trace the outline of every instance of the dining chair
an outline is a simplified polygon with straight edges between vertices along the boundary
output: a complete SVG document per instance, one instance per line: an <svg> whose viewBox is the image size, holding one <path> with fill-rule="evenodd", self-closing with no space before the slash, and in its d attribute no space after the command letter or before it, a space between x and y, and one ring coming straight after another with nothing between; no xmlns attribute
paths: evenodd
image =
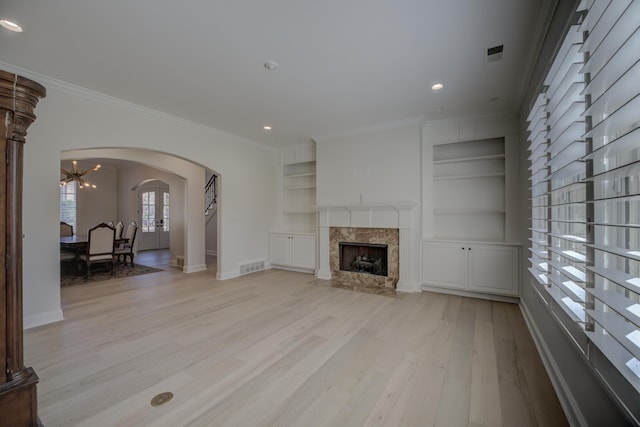
<svg viewBox="0 0 640 427"><path fill-rule="evenodd" d="M116 223L115 228L115 239L117 240L122 238L122 234L124 226L123 222L120 220Z"/></svg>
<svg viewBox="0 0 640 427"><path fill-rule="evenodd" d="M84 264L85 270L85 278L89 277L91 266L95 264L110 264L110 269L112 276L114 273L114 251L115 229L104 222L88 230L88 240L86 253L80 254L79 259Z"/></svg>
<svg viewBox="0 0 640 427"><path fill-rule="evenodd" d="M138 227L135 221L132 221L127 227L126 233L124 237L127 239L127 242L123 244L118 248L116 249L114 253L120 263L121 257L124 257L124 263L127 264L127 257L130 257L131 263L131 267L135 266L133 260L135 255L134 250L134 245Z"/></svg>
<svg viewBox="0 0 640 427"><path fill-rule="evenodd" d="M61 221L60 222L60 236L62 237L69 236L73 236L73 226L65 222Z"/></svg>

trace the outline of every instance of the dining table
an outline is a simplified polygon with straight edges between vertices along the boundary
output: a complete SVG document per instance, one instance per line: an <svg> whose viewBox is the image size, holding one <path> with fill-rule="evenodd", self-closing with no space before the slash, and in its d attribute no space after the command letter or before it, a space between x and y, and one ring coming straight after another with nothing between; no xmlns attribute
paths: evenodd
<svg viewBox="0 0 640 427"><path fill-rule="evenodd" d="M88 234L76 234L71 236L60 236L60 242L61 248L73 250L78 251L86 248L88 244ZM127 238L120 238L114 239L114 244L115 246L129 242Z"/></svg>

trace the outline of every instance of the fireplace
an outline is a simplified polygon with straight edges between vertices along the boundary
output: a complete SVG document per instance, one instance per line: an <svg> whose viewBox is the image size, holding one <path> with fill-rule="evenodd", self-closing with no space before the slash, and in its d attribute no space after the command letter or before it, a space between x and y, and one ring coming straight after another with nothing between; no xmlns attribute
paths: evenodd
<svg viewBox="0 0 640 427"><path fill-rule="evenodd" d="M359 243L349 242L339 242L339 256L340 270L354 272L384 276L388 275L387 259L388 249L388 245L384 244Z"/></svg>
<svg viewBox="0 0 640 427"><path fill-rule="evenodd" d="M318 206L319 246L317 278L331 281L332 286L375 293L395 295L396 290L411 292L419 290L419 284L411 283L411 237L413 233L412 212L417 205L413 202L386 202L365 204L361 202L357 205L345 205ZM360 271L346 271L340 263L341 243L387 245L386 276ZM363 267L377 261L367 258L359 264ZM366 256L378 256L367 253Z"/></svg>

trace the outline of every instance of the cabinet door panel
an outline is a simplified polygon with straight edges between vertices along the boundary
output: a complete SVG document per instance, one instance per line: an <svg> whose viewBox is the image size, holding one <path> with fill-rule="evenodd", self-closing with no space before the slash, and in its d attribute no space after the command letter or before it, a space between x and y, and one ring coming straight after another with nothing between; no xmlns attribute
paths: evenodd
<svg viewBox="0 0 640 427"><path fill-rule="evenodd" d="M315 269L316 259L316 251L315 236L307 236L293 235L292 244L292 263L295 267Z"/></svg>
<svg viewBox="0 0 640 427"><path fill-rule="evenodd" d="M518 248L494 246L473 245L469 252L469 268L470 290L500 294L518 296L518 267L519 263Z"/></svg>
<svg viewBox="0 0 640 427"><path fill-rule="evenodd" d="M289 265L291 262L291 255L290 251L291 245L291 240L289 234L270 234L270 262L273 264Z"/></svg>
<svg viewBox="0 0 640 427"><path fill-rule="evenodd" d="M428 285L459 289L466 289L467 275L467 251L462 249L464 244L455 244L425 243L423 247L423 282Z"/></svg>

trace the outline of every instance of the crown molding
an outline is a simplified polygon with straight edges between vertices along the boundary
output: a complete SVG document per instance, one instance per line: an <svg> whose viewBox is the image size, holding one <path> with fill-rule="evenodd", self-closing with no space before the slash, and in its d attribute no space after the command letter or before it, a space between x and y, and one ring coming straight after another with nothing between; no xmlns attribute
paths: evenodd
<svg viewBox="0 0 640 427"><path fill-rule="evenodd" d="M277 152L277 148L273 147L227 132L196 122L165 113L137 104L79 86L42 74L35 72L0 61L0 68L12 73L31 79L43 85L48 89L53 88L62 92L130 111L144 113L164 120L168 120L203 130L210 133L246 144L273 152Z"/></svg>
<svg viewBox="0 0 640 427"><path fill-rule="evenodd" d="M317 143L320 143L331 140L341 138L376 132L411 126L418 126L423 122L424 118L421 116L417 117L413 117L374 125L366 127L351 129L323 135L311 138Z"/></svg>
<svg viewBox="0 0 640 427"><path fill-rule="evenodd" d="M444 118L440 118L436 119L426 120L421 123L422 128L425 128L429 126L434 124L438 124L450 122L454 122L462 120L477 119L485 119L495 117L501 117L499 116L515 119L517 118L517 114L515 110L511 109L508 109L500 112L478 115L470 114L454 116Z"/></svg>

